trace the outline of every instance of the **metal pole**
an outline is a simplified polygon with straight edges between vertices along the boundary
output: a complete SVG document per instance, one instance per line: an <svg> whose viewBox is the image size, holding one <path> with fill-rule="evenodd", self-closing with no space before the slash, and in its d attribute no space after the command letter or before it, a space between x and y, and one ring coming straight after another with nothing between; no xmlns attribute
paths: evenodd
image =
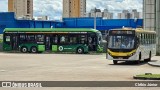
<svg viewBox="0 0 160 90"><path fill-rule="evenodd" d="M95 6L95 10L94 13L95 11L94 22L94 29L96 29L96 8Z"/></svg>

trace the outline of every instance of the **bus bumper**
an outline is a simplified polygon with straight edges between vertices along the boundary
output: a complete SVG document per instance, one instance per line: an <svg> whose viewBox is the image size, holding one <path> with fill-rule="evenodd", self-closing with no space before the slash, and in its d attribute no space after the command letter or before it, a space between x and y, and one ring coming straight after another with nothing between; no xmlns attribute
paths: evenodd
<svg viewBox="0 0 160 90"><path fill-rule="evenodd" d="M110 60L123 61L138 61L138 55L136 54L132 56L131 55L128 59L124 59L123 57L114 58L108 54L108 58L106 59Z"/></svg>

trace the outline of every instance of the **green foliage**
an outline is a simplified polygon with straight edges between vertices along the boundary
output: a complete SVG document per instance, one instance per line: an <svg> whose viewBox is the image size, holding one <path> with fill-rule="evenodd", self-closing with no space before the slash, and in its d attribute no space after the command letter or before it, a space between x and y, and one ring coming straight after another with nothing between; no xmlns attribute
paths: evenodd
<svg viewBox="0 0 160 90"><path fill-rule="evenodd" d="M0 43L4 42L3 41L3 36L4 35L0 34Z"/></svg>
<svg viewBox="0 0 160 90"><path fill-rule="evenodd" d="M151 74L147 75L144 74L140 75L136 75L136 77L149 78L147 79L156 78L160 78L160 74Z"/></svg>

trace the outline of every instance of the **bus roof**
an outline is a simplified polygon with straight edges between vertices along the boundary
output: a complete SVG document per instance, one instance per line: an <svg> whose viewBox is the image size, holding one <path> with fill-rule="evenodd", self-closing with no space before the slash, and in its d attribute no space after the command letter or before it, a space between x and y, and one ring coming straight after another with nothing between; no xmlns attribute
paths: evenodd
<svg viewBox="0 0 160 90"><path fill-rule="evenodd" d="M137 28L139 29L134 29L137 31L135 32L144 33L152 33L156 34L156 31L153 31L141 29Z"/></svg>
<svg viewBox="0 0 160 90"><path fill-rule="evenodd" d="M86 28L8 28L4 29L4 32L98 32L98 30Z"/></svg>
<svg viewBox="0 0 160 90"><path fill-rule="evenodd" d="M119 28L117 29L110 29L113 30L133 30L139 33L152 33L156 34L156 32L154 31L145 30L141 28L135 28L137 29L133 28L120 28L122 29Z"/></svg>

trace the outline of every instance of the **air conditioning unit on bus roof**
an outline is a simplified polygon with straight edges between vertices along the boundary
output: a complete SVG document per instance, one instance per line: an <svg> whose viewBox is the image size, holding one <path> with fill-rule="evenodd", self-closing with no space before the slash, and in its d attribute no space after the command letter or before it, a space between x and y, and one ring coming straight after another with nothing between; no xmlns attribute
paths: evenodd
<svg viewBox="0 0 160 90"><path fill-rule="evenodd" d="M134 28L130 27L124 27L123 25L122 29L125 30L132 30Z"/></svg>

